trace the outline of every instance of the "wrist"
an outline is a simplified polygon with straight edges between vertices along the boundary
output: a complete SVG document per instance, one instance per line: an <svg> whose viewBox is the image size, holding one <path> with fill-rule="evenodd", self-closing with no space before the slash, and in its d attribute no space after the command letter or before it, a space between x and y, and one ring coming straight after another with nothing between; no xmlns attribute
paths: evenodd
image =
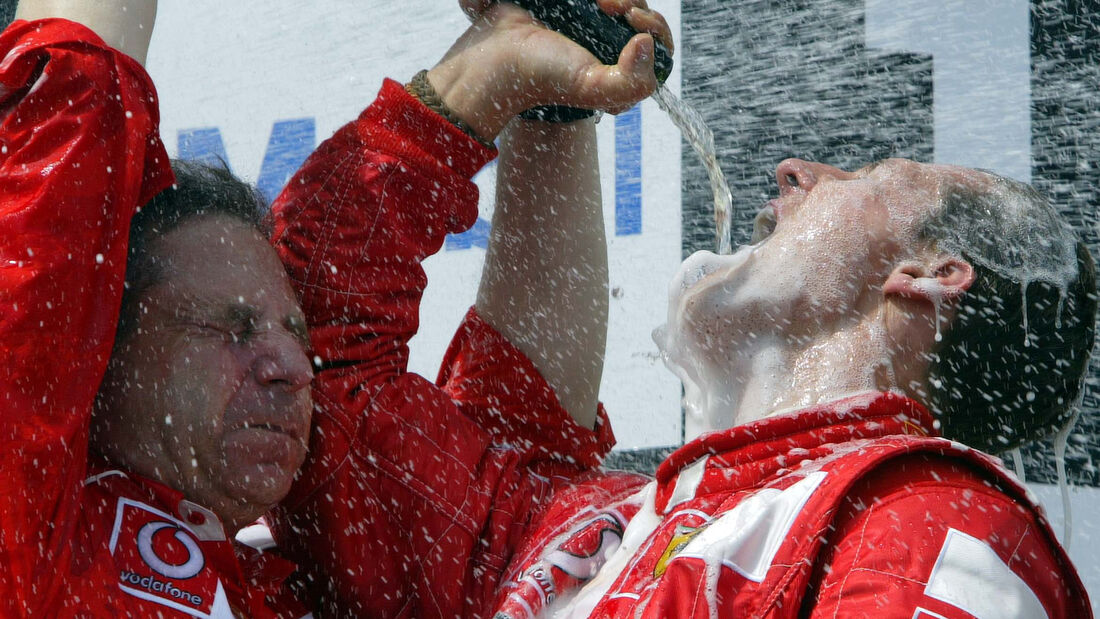
<svg viewBox="0 0 1100 619"><path fill-rule="evenodd" d="M98 0L94 2L83 0L19 0L14 18L28 21L47 18L62 18L79 23L93 31L109 46L131 57L144 65L155 20L157 9L157 0Z"/></svg>
<svg viewBox="0 0 1100 619"><path fill-rule="evenodd" d="M494 81L491 77L477 74L450 63L440 63L427 72L427 80L438 95L444 105L483 139L492 142L514 116L526 108L517 106L517 100L521 98L521 93L513 93L509 96L498 95L495 87L499 80Z"/></svg>
<svg viewBox="0 0 1100 619"><path fill-rule="evenodd" d="M446 105L427 78L428 70L421 70L405 86L405 90L417 99L426 107L486 148L496 149L492 139L487 139Z"/></svg>

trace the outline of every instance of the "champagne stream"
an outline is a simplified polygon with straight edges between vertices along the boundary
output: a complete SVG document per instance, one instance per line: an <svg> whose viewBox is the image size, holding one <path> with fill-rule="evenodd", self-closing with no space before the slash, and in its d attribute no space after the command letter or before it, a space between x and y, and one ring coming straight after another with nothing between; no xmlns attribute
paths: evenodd
<svg viewBox="0 0 1100 619"><path fill-rule="evenodd" d="M707 171L714 197L716 236L716 251L720 254L732 254L731 236L732 200L731 191L718 164L712 131L708 128L699 112L675 96L663 83L652 96L661 108L667 114L699 156Z"/></svg>

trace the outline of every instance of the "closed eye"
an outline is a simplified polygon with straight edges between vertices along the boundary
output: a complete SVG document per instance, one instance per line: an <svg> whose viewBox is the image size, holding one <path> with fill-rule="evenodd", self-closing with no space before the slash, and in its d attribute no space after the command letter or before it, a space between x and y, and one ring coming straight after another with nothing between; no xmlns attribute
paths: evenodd
<svg viewBox="0 0 1100 619"><path fill-rule="evenodd" d="M209 322L194 322L189 325L194 327L232 343L240 343L247 342L255 333L254 328L245 325L233 327Z"/></svg>

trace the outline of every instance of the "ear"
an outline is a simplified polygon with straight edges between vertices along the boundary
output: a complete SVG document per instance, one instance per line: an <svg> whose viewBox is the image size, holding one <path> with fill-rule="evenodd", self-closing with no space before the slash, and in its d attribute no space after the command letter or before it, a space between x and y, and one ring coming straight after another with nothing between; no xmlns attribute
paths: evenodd
<svg viewBox="0 0 1100 619"><path fill-rule="evenodd" d="M938 261L932 270L918 263L903 264L895 268L884 284L883 293L886 298L897 297L908 299L921 300L934 304L958 299L968 290L975 280L976 276L973 266L969 262L957 257L949 257Z"/></svg>

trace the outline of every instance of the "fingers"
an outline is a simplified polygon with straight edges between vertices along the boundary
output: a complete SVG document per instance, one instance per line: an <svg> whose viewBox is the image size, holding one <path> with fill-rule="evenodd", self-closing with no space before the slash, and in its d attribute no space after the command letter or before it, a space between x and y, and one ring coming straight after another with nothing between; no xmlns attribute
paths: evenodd
<svg viewBox="0 0 1100 619"><path fill-rule="evenodd" d="M639 34L631 39L620 55L618 64L611 66L595 64L589 67L582 75L577 93L579 100L571 102L576 105L618 113L630 107L653 93L657 85L654 69L654 44L652 36L648 34Z"/></svg>
<svg viewBox="0 0 1100 619"><path fill-rule="evenodd" d="M670 54L674 53L675 47L671 29L663 15L657 12L641 7L632 7L625 15L628 23L637 31L651 34L667 48Z"/></svg>
<svg viewBox="0 0 1100 619"><path fill-rule="evenodd" d="M460 6L466 15L472 20L476 19L479 15L491 5L492 5L494 0L459 0Z"/></svg>
<svg viewBox="0 0 1100 619"><path fill-rule="evenodd" d="M656 79L654 71L654 40L651 34L640 33L631 39L621 53L616 67L621 71L617 74L637 84L638 91L644 90L646 95L650 94L656 86Z"/></svg>
<svg viewBox="0 0 1100 619"><path fill-rule="evenodd" d="M491 0L459 0L460 6L469 13L481 11L471 28L446 56L443 61L478 67L476 72L456 72L486 81L477 89L497 91L492 100L497 101L504 97L514 104L498 111L504 114L515 107L517 112L533 105L556 104L618 112L628 109L654 92L656 85L654 69L654 40L671 41L670 30L665 20L645 7L645 0L597 0L605 11L620 13L640 33L631 38L621 51L615 65L605 65L583 48L560 34L541 27L528 12L511 3Z"/></svg>
<svg viewBox="0 0 1100 619"><path fill-rule="evenodd" d="M671 30L665 18L659 12L649 9L646 0L597 0L601 10L610 15L618 17L625 17L628 23L637 31L651 34L669 49L670 53L674 52L674 43Z"/></svg>
<svg viewBox="0 0 1100 619"><path fill-rule="evenodd" d="M597 0L598 6L606 13L613 16L621 16L625 15L633 8L649 9L646 0Z"/></svg>

